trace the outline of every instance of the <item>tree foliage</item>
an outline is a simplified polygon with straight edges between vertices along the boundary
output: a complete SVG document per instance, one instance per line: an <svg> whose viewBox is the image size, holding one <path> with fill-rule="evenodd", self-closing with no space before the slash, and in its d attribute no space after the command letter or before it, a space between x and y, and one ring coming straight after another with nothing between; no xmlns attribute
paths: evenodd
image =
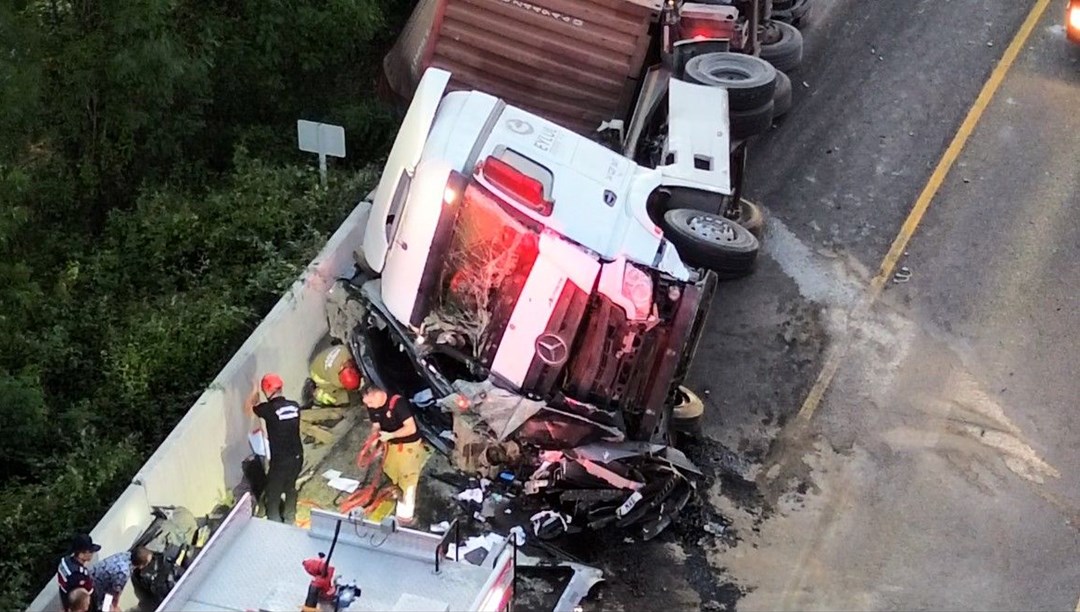
<svg viewBox="0 0 1080 612"><path fill-rule="evenodd" d="M395 109L375 97L381 57L411 6L409 0L123 0L14 0L0 4L0 299L0 551L0 608L23 607L44 583L73 530L91 528L142 463L372 183L371 165L383 156L396 128ZM347 166L332 174L329 189L322 189L309 161L295 153L295 121L297 117L345 124L350 144Z"/></svg>

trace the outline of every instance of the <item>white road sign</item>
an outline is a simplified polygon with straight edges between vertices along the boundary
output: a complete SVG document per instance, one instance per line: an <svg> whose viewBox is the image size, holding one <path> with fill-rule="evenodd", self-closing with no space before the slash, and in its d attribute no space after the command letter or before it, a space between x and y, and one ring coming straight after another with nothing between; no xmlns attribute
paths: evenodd
<svg viewBox="0 0 1080 612"><path fill-rule="evenodd" d="M298 143L300 150L308 152L326 155L341 158L345 157L345 135L343 126L320 123L304 120L297 120L297 127Z"/></svg>
<svg viewBox="0 0 1080 612"><path fill-rule="evenodd" d="M318 154L321 183L326 186L327 165L325 157L330 156L344 158L346 153L344 128L342 126L320 123L304 120L297 120L297 126L298 146L300 150Z"/></svg>

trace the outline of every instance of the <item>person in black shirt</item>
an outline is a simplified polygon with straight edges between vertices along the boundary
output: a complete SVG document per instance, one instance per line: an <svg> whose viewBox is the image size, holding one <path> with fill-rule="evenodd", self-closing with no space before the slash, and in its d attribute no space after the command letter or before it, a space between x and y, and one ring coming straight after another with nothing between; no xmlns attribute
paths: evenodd
<svg viewBox="0 0 1080 612"><path fill-rule="evenodd" d="M402 492L396 505L395 514L398 522L403 525L410 525L414 522L417 488L421 471L428 457L428 452L421 440L411 406L407 400L397 395L390 396L382 389L373 385L366 385L361 391L362 400L367 408L373 430L386 445L386 455L383 467L384 473Z"/></svg>
<svg viewBox="0 0 1080 612"><path fill-rule="evenodd" d="M303 466L303 449L300 431L300 405L282 395L283 381L278 375L270 373L263 376L260 387L267 400L253 407L253 413L264 420L270 449L270 459L264 496L267 519L274 521L291 523L295 520L298 494L296 483Z"/></svg>

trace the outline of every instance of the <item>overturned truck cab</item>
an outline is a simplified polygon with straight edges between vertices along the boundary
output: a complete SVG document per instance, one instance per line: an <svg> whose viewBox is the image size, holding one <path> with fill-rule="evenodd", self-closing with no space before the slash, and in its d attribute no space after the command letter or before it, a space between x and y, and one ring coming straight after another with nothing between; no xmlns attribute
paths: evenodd
<svg viewBox="0 0 1080 612"><path fill-rule="evenodd" d="M367 378L432 408L420 411L421 430L432 444L449 453L453 444L443 432L454 431L458 414L472 411L497 443L510 442L514 451L494 453L508 462L530 466L533 488L614 488L612 511L656 481L662 494L688 498L695 467L671 445L673 408L683 395L680 387L697 344L718 278L709 263L728 264L730 240L710 240L708 234L728 232L752 241L750 233L721 217L696 211L664 210L672 185L683 189L690 179L713 180L718 195L728 189L726 124L711 131L721 142L683 142L690 170L669 154L669 166L646 167L573 132L481 92L445 92L450 73L431 68L421 82L382 175L365 232L360 275L340 288L363 315L346 337ZM689 84L690 90L669 87L670 106L676 109L686 96L712 96L721 107L726 101L724 90ZM503 408L519 411L513 427L495 426L491 416ZM668 116L671 134L688 131ZM725 162L701 166L703 156ZM608 466L596 457L616 457ZM685 487L666 482L673 476Z"/></svg>

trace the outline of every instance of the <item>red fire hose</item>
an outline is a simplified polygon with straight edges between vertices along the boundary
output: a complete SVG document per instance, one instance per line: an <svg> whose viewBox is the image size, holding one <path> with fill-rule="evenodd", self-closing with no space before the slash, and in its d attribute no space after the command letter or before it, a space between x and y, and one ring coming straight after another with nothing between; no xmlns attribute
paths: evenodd
<svg viewBox="0 0 1080 612"><path fill-rule="evenodd" d="M386 444L379 439L378 433L373 431L367 439L358 454L356 460L358 468L366 471L367 484L358 489L342 502L339 507L340 512L346 514L357 508L361 508L365 514L369 514L377 508L383 502L393 498L395 493L393 485L379 489L383 475L383 468L386 461ZM373 475L370 467L379 457L379 468Z"/></svg>

